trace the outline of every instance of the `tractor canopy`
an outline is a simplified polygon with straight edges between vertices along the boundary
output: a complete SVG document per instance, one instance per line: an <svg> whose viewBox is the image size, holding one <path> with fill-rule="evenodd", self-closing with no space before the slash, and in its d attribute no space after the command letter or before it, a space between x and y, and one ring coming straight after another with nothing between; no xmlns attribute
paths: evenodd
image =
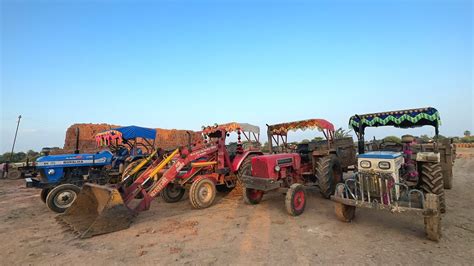
<svg viewBox="0 0 474 266"><path fill-rule="evenodd" d="M209 126L203 127L203 133L206 134L214 132L218 130L223 130L226 132L232 132L239 131L248 132L256 134L260 134L260 128L257 126L246 123L242 123L233 122L229 123L223 124L220 125L216 124L213 126Z"/></svg>
<svg viewBox="0 0 474 266"><path fill-rule="evenodd" d="M362 134L363 136L366 127L392 126L400 128L411 128L429 125L435 127L436 135L438 135L438 129L441 124L440 116L438 110L432 107L427 107L425 108L411 109L376 113L359 115L352 116L349 121L349 127L353 129L358 134Z"/></svg>
<svg viewBox="0 0 474 266"><path fill-rule="evenodd" d="M156 130L154 129L135 126L128 126L124 127L121 127L108 130L97 134L95 137L98 146L106 145L110 145L112 143L116 143L121 144L125 140L133 140L137 138L147 139L155 141L156 135Z"/></svg>
<svg viewBox="0 0 474 266"><path fill-rule="evenodd" d="M317 129L321 131L327 130L327 131L331 132L335 131L334 125L328 121L323 119L309 119L305 120L283 123L271 125L268 125L268 133L272 135L287 135L288 131L295 131L299 129L303 130L310 129Z"/></svg>

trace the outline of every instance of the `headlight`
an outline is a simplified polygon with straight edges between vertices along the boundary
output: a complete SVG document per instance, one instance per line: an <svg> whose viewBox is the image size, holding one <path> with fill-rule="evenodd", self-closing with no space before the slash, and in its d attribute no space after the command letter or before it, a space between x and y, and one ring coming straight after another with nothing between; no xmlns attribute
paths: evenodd
<svg viewBox="0 0 474 266"><path fill-rule="evenodd" d="M53 169L49 169L48 171L48 175L54 175L55 174L55 170Z"/></svg>
<svg viewBox="0 0 474 266"><path fill-rule="evenodd" d="M274 169L276 172L279 172L281 169L279 165L276 165Z"/></svg>
<svg viewBox="0 0 474 266"><path fill-rule="evenodd" d="M363 168L370 168L371 166L371 162L366 160L360 162L360 167Z"/></svg>
<svg viewBox="0 0 474 266"><path fill-rule="evenodd" d="M378 163L378 167L381 169L385 169L383 170L390 169L391 165L390 162L385 161L381 161Z"/></svg>

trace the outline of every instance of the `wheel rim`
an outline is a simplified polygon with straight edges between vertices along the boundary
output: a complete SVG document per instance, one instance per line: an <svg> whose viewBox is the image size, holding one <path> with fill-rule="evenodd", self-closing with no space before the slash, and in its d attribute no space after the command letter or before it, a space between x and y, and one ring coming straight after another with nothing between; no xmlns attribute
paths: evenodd
<svg viewBox="0 0 474 266"><path fill-rule="evenodd" d="M295 210L299 211L300 210L304 207L305 200L304 193L303 191L297 191L294 195L293 202Z"/></svg>
<svg viewBox="0 0 474 266"><path fill-rule="evenodd" d="M212 185L207 183L205 183L200 186L198 190L198 196L199 200L203 203L205 203L209 202L212 198Z"/></svg>
<svg viewBox="0 0 474 266"><path fill-rule="evenodd" d="M261 196L263 192L259 190L251 189L249 189L248 193L248 197L252 200L258 200Z"/></svg>
<svg viewBox="0 0 474 266"><path fill-rule="evenodd" d="M74 191L70 190L64 190L66 191L62 191L55 196L54 201L55 205L60 208L67 208L71 206L76 197L76 193Z"/></svg>

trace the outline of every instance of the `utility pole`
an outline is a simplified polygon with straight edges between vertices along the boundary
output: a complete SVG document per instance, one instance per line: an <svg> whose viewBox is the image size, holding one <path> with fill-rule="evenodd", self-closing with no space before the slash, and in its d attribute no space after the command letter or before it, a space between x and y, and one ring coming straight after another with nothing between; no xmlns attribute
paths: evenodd
<svg viewBox="0 0 474 266"><path fill-rule="evenodd" d="M18 131L19 127L20 121L22 117L23 116L19 115L17 125L15 134L13 143L11 152L10 157L10 163L12 160L13 154L16 141Z"/></svg>

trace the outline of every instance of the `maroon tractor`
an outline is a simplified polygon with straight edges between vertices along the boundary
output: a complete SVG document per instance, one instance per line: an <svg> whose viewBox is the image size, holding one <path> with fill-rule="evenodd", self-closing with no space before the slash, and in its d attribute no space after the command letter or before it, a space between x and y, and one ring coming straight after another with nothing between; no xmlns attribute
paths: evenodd
<svg viewBox="0 0 474 266"><path fill-rule="evenodd" d="M242 181L245 187L244 192L244 201L249 204L258 204L262 199L264 193L279 189L286 189L286 209L293 216L303 213L306 203L305 186L319 185L321 195L325 198L329 198L334 193L337 183L342 181L343 172L356 163L354 144L351 137L336 138L333 124L323 119L306 120L272 125L268 125L268 143L271 154L252 157L251 174L242 175ZM312 141L306 143L294 144L288 143L287 138L288 131L299 129L316 129L324 133L325 139Z"/></svg>

